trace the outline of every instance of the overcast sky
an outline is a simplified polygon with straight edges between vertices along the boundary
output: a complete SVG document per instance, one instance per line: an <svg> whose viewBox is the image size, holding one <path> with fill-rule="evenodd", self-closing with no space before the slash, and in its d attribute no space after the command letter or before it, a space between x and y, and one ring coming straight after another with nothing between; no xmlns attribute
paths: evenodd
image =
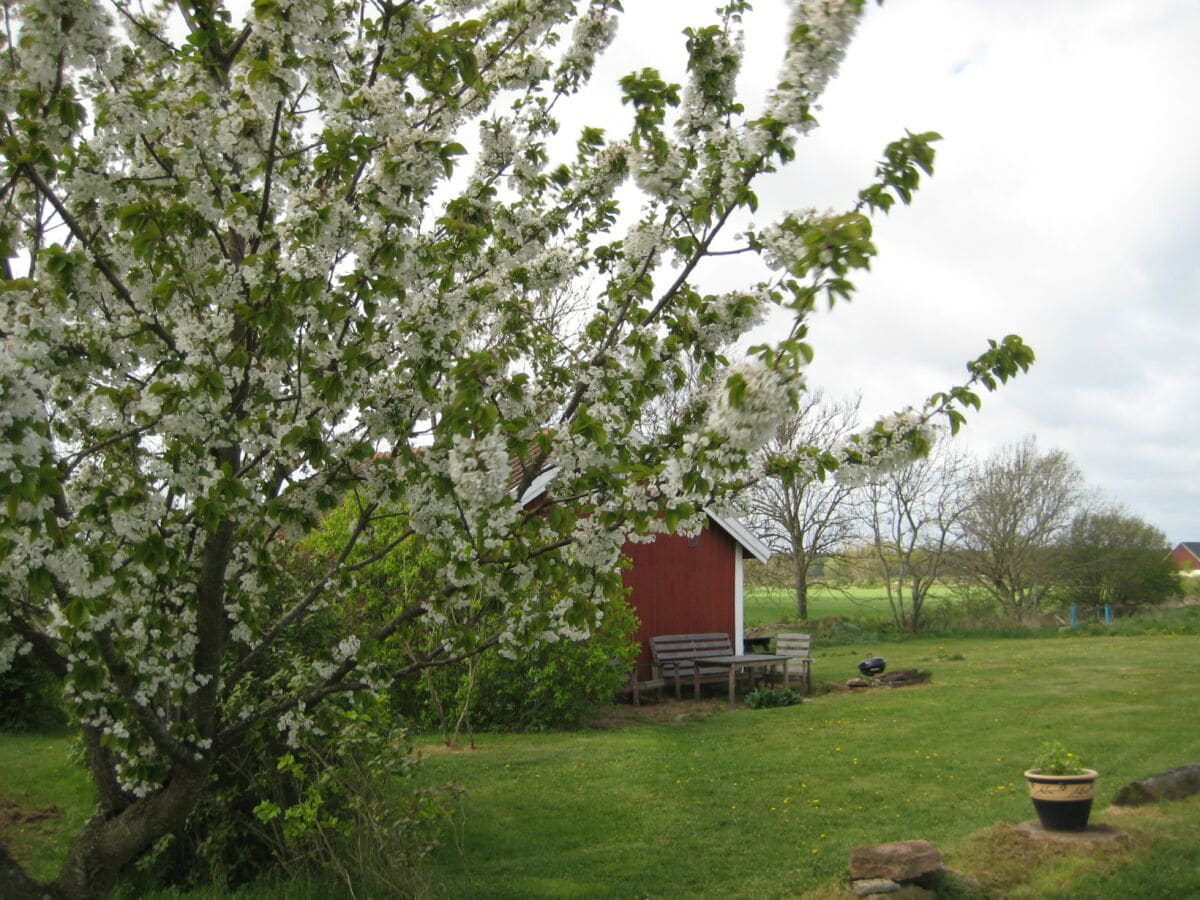
<svg viewBox="0 0 1200 900"><path fill-rule="evenodd" d="M1077 462L1089 485L1165 532L1169 541L1200 540L1200 207L1200 8L1197 0L889 0L881 8L871 4L837 79L824 96L820 128L801 145L798 163L763 190L758 225L785 208L847 208L870 179L884 145L909 130L941 132L935 176L924 184L913 205L876 220L879 256L869 274L856 277L857 299L817 318L810 332L816 355L809 380L835 397L862 391L864 416L875 417L964 380L964 362L986 349L986 340L1017 332L1034 348L1038 359L1031 372L986 399L961 435L973 455L982 456L1033 433L1042 449L1063 448ZM597 74L601 82L648 63L682 81L680 25L705 19L706 4L673 0L629 0L619 43ZM783 0L760 0L750 22L744 96L751 105L777 69L787 9Z"/></svg>

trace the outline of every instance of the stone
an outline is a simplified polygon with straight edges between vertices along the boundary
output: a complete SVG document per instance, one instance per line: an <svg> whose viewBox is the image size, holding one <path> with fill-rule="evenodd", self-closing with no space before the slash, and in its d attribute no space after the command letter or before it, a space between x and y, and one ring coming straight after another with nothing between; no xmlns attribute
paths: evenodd
<svg viewBox="0 0 1200 900"><path fill-rule="evenodd" d="M1128 833L1109 825L1091 823L1084 831L1054 831L1046 829L1037 821L1027 821L1012 827L1016 832L1034 841L1066 847L1099 847L1111 845L1124 845L1129 843L1131 839Z"/></svg>
<svg viewBox="0 0 1200 900"><path fill-rule="evenodd" d="M850 881L850 887L852 892L859 897L890 894L900 890L900 885L896 882L889 879L869 878Z"/></svg>
<svg viewBox="0 0 1200 900"><path fill-rule="evenodd" d="M1137 806L1155 803L1161 800L1178 800L1200 793L1200 761L1177 768L1168 772L1148 777L1122 787L1111 801L1114 806Z"/></svg>
<svg viewBox="0 0 1200 900"><path fill-rule="evenodd" d="M846 681L846 686L852 688L862 688L871 687L870 682L862 678L853 678Z"/></svg>
<svg viewBox="0 0 1200 900"><path fill-rule="evenodd" d="M868 878L884 878L899 882L913 881L923 875L942 869L942 856L935 846L925 840L914 840L855 846L850 850L850 876L852 880Z"/></svg>

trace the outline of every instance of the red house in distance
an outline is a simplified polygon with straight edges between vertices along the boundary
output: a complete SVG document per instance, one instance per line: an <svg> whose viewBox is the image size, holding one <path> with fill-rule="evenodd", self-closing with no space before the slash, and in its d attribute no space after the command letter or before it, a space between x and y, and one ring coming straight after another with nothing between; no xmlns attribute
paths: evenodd
<svg viewBox="0 0 1200 900"><path fill-rule="evenodd" d="M1200 576L1200 542L1181 542L1171 553L1172 560L1181 573L1185 575Z"/></svg>

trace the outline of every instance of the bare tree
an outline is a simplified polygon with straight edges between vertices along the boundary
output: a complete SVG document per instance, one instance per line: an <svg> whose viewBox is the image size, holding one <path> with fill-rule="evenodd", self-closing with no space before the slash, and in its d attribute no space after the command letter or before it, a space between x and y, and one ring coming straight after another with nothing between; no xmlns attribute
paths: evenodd
<svg viewBox="0 0 1200 900"><path fill-rule="evenodd" d="M1003 448L975 468L972 478L969 508L959 524L964 549L961 558L965 575L999 604L1002 615L1012 620L1026 619L1036 614L1051 587L1058 579L1062 563L1061 546L1075 516L1085 502L1083 474L1065 452L1056 450L1041 454L1032 435L1020 443Z"/></svg>
<svg viewBox="0 0 1200 900"><path fill-rule="evenodd" d="M870 534L873 549L883 575L894 622L897 627L914 632L919 628L929 591L947 566L956 526L965 509L964 486L967 465L964 454L946 441L936 443L928 457L916 459L902 467L871 478L863 487L858 506L859 516Z"/></svg>
<svg viewBox="0 0 1200 900"><path fill-rule="evenodd" d="M768 474L753 487L748 498L748 513L757 531L774 551L788 558L791 584L795 592L797 618L808 618L809 589L819 583L815 577L818 562L838 557L844 550L848 539L855 531L855 520L848 503L854 486L830 477L823 480L794 468L773 471L768 464ZM856 430L860 398L827 401L819 389L804 396L798 411L778 426L775 438L765 448L766 458L783 455L794 457L804 448L833 446Z"/></svg>

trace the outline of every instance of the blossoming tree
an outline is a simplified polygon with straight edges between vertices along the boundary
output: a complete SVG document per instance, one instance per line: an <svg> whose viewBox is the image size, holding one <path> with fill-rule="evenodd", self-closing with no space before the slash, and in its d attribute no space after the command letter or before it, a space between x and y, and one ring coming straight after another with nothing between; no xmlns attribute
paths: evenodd
<svg viewBox="0 0 1200 900"><path fill-rule="evenodd" d="M907 135L888 147L873 181L839 213L794 212L761 229L733 235L739 216L756 208L755 179L789 162L854 28L863 0L797 3L777 85L751 119L735 97L745 0L728 0L711 25L688 29L685 84L645 67L620 81L630 120L623 134L583 128L569 153L556 150L557 110L581 90L618 24L618 0L259 0L235 12L217 2L6 1L2 46L0 229L4 297L0 322L0 663L31 651L61 674L100 800L53 884L40 888L0 851L0 894L102 895L125 864L179 824L201 793L213 762L264 719L294 735L327 697L374 688L399 673L378 668L376 651L417 620L446 636L408 666L587 634L619 580L615 561L626 534L698 526L698 511L745 482L747 456L771 435L802 389L806 318L818 302L850 295L849 274L872 258L869 213L906 201L932 163L931 134ZM418 542L442 572L439 587L304 660L280 652L290 633L331 599L351 593L364 560L354 549L382 509L404 507L408 526L379 552ZM955 428L979 395L1029 365L1031 352L1010 336L970 364L967 381L837 447L807 448L772 465L814 471L926 447L929 423L947 415ZM299 589L280 575L279 552L350 495L358 514L340 554ZM680 383L692 365L714 384L651 441L637 439L642 407ZM762 280L730 293L705 292L696 269L736 250L764 260ZM720 352L775 306L792 311L792 332L728 369ZM293 667L264 700L236 702L249 675L265 664ZM568 290L589 298L586 315L556 319L546 314ZM551 499L532 511L521 499L540 476Z"/></svg>

